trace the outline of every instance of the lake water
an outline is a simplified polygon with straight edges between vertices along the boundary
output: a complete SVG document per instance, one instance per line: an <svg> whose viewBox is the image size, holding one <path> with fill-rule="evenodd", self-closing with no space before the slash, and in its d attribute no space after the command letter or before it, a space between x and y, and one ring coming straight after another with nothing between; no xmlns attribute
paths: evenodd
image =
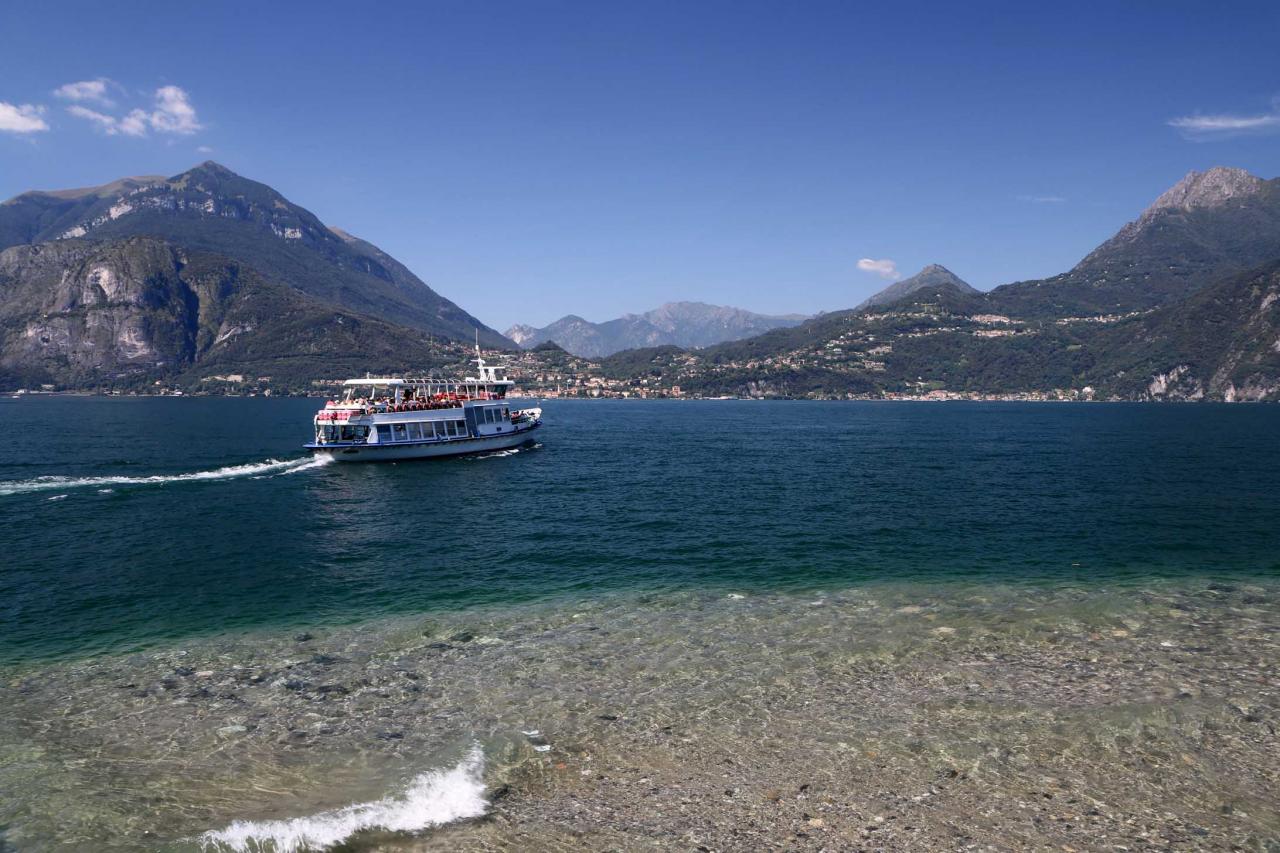
<svg viewBox="0 0 1280 853"><path fill-rule="evenodd" d="M498 848L512 841L572 850L584 831L621 849L671 830L669 816L636 834L580 816L524 826L519 817L586 794L597 767L640 748L670 751L662 726L687 729L677 757L645 770L647 780L678 764L691 791L718 755L738 755L767 728L777 751L751 774L765 781L799 759L820 767L852 742L878 741L878 784L932 770L942 754L991 788L954 794L957 814L1025 784L1045 768L992 771L978 746L1038 733L1064 742L1059 781L1119 798L1139 796L1107 780L1108 746L1091 741L1102 724L1120 731L1180 698L1187 717L1160 728L1150 757L1164 782L1117 812L1167 833L1169 802L1190 840L1264 844L1278 832L1275 737L1258 734L1274 714L1280 581L1280 408L1263 406L549 401L536 445L490 456L393 464L318 464L301 451L316 400L32 398L0 402L8 439L0 448L0 704L0 849L252 849L265 839L280 849L338 843ZM1179 742L1208 723L1240 733L1210 766L1197 766L1206 749ZM984 701L944 724L909 718L956 690L968 701ZM1047 830L1009 815L1001 837L1039 844ZM1009 656L1000 678L947 678L992 656ZM1007 715L1039 691L1043 714L1015 733ZM1081 661L1095 670L1085 691L1057 677ZM949 843L924 819L902 843ZM837 684L867 690L855 710L836 701ZM782 697L807 697L778 722ZM630 800L617 808L640 816L648 806ZM1092 692L1112 678L1120 695ZM820 832L844 825L834 810Z"/></svg>

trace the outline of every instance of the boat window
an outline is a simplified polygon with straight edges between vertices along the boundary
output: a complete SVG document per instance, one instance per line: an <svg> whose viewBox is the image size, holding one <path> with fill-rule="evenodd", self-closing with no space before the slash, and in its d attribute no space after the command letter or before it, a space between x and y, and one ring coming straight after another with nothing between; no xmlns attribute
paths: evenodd
<svg viewBox="0 0 1280 853"><path fill-rule="evenodd" d="M510 418L509 408L505 407L502 410L502 419L507 422Z"/></svg>
<svg viewBox="0 0 1280 853"><path fill-rule="evenodd" d="M411 423L407 425L408 429L408 438L411 440L420 440L421 436L420 425L417 423Z"/></svg>
<svg viewBox="0 0 1280 853"><path fill-rule="evenodd" d="M407 440L407 436L406 425L401 423L391 425L393 426L393 437L395 441L402 441Z"/></svg>
<svg viewBox="0 0 1280 853"><path fill-rule="evenodd" d="M377 427L379 442L387 442L391 441L391 426L387 424L379 424Z"/></svg>
<svg viewBox="0 0 1280 853"><path fill-rule="evenodd" d="M467 434L466 421L460 420L454 422L459 437L465 437Z"/></svg>
<svg viewBox="0 0 1280 853"><path fill-rule="evenodd" d="M353 441L356 437L356 428L351 425L343 425L340 429L340 439L343 441Z"/></svg>

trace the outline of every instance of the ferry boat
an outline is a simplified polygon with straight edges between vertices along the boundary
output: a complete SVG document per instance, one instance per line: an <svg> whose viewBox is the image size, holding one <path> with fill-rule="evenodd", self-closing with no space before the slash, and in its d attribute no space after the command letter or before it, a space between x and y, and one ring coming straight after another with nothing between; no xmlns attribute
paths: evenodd
<svg viewBox="0 0 1280 853"><path fill-rule="evenodd" d="M515 382L498 376L498 368L486 364L477 347L478 376L459 379L366 378L345 380L342 399L329 401L314 417L315 440L304 447L338 461L390 461L462 455L513 448L532 441L532 432L542 425L541 408L512 410L505 397Z"/></svg>

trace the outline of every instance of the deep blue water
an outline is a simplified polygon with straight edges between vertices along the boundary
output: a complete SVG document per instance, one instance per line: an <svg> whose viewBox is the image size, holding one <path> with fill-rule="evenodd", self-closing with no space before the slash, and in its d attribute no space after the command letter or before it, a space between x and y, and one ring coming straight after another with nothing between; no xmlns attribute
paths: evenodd
<svg viewBox="0 0 1280 853"><path fill-rule="evenodd" d="M634 590L825 588L872 581L1087 583L1198 575L1276 575L1280 570L1280 406L550 401L538 446L513 455L393 464L333 465L295 469L317 401L250 399L119 399L46 397L0 402L7 440L0 447L0 661L123 651L166 640L227 630L354 621L385 614ZM253 474L173 481L164 477L258 464Z"/></svg>

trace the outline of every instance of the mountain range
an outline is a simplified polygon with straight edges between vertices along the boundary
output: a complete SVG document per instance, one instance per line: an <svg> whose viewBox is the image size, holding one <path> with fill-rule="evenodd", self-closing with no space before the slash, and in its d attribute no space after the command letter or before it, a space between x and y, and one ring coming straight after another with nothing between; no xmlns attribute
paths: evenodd
<svg viewBox="0 0 1280 853"><path fill-rule="evenodd" d="M229 365L241 372L248 367L301 380L307 375L333 375L345 363L372 370L380 359L366 360L366 345L387 356L384 368L419 369L456 357L458 345L476 340L489 347L511 348L514 344L429 288L408 269L374 245L331 227L266 185L245 178L216 163L207 162L172 178L134 177L86 189L25 193L0 205L0 380L7 384L128 385L175 377L194 379Z"/></svg>
<svg viewBox="0 0 1280 853"><path fill-rule="evenodd" d="M852 308L810 318L765 316L731 308L682 301L596 325L571 315L541 330L517 325L506 338L433 291L407 268L370 243L330 226L268 187L209 161L174 177L135 176L92 188L25 193L0 205L0 387L136 389L165 382L203 391L227 390L234 376L289 390L309 390L315 382L369 370L403 372L458 367L475 338L490 348L522 349L531 371L581 382L592 376L624 388L716 395L840 397L938 393L988 394L1031 393L1122 399L1280 400L1280 179L1265 180L1238 169L1219 167L1189 174L1065 274L979 291L936 263Z"/></svg>
<svg viewBox="0 0 1280 853"><path fill-rule="evenodd" d="M695 302L669 302L653 310L640 314L630 314L602 323L593 323L575 315L568 315L545 327L539 328L517 324L506 331L506 336L525 349L532 349L546 342L553 342L572 354L589 358L605 356L624 350L642 347L672 345L685 348L700 348L722 342L754 336L773 329L797 325L806 318L802 315L763 315L736 308Z"/></svg>
<svg viewBox="0 0 1280 853"><path fill-rule="evenodd" d="M689 352L668 347L618 353L603 362L601 372L617 382L710 395L841 397L928 393L995 394L1027 393L1120 399L1280 400L1280 179L1263 180L1238 169L1217 167L1189 174L1068 272L1048 279L1018 282L980 293L935 264L853 309L820 315L797 326Z"/></svg>

